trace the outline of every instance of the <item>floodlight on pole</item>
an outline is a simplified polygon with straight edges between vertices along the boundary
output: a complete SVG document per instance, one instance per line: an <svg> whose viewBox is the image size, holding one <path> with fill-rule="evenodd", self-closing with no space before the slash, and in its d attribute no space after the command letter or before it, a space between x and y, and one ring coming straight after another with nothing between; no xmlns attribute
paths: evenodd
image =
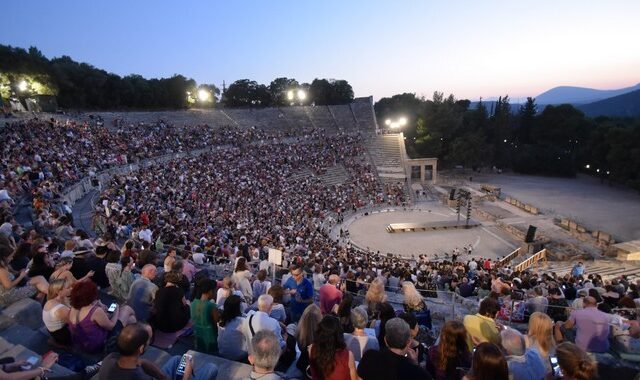
<svg viewBox="0 0 640 380"><path fill-rule="evenodd" d="M288 90L287 93L287 98L289 101L293 101L295 95L293 90Z"/></svg>
<svg viewBox="0 0 640 380"><path fill-rule="evenodd" d="M408 120L406 117L402 116L394 120L390 119L386 119L385 121L385 125L389 127L391 129L397 129L405 126L408 124Z"/></svg>
<svg viewBox="0 0 640 380"><path fill-rule="evenodd" d="M210 92L205 89L199 89L198 92L198 98L201 102L205 102L209 100L211 95Z"/></svg>
<svg viewBox="0 0 640 380"><path fill-rule="evenodd" d="M398 122L400 126L406 126L407 122L407 118L406 117L403 117L399 118Z"/></svg>
<svg viewBox="0 0 640 380"><path fill-rule="evenodd" d="M391 121L390 119L386 119L385 121L385 125L389 126L391 125Z"/></svg>
<svg viewBox="0 0 640 380"><path fill-rule="evenodd" d="M19 91L23 92L27 90L28 86L28 83L24 80L22 80L18 85L18 87Z"/></svg>
<svg viewBox="0 0 640 380"><path fill-rule="evenodd" d="M298 89L297 92L297 96L299 101L303 101L305 100L307 95L305 91L302 89Z"/></svg>

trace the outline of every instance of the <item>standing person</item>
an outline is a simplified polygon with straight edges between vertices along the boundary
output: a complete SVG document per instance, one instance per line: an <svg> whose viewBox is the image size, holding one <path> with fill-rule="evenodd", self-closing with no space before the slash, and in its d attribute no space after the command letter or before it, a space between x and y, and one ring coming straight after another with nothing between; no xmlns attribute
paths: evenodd
<svg viewBox="0 0 640 380"><path fill-rule="evenodd" d="M253 336L257 331L266 330L273 331L279 337L281 348L285 348L285 342L280 323L275 319L269 316L273 302L273 297L267 294L266 294L259 297L258 302L258 311L251 311L246 316L243 328L246 338L248 347Z"/></svg>
<svg viewBox="0 0 640 380"><path fill-rule="evenodd" d="M242 293L246 302L249 304L253 304L253 292L252 287L250 282L252 275L247 266L247 262L244 257L240 257L237 262L232 278L234 283Z"/></svg>
<svg viewBox="0 0 640 380"><path fill-rule="evenodd" d="M269 289L272 285L271 281L267 280L267 270L259 270L256 276L256 278L253 282L252 287L253 298L252 302L256 303L258 298L262 295L267 293Z"/></svg>
<svg viewBox="0 0 640 380"><path fill-rule="evenodd" d="M583 350L590 352L607 352L609 348L609 340L610 326L614 321L614 316L603 312L597 309L597 302L595 298L588 296L583 299L584 309L578 310L574 310L571 314L567 322L556 322L554 334L557 342L562 342L569 331L575 328L575 344Z"/></svg>
<svg viewBox="0 0 640 380"><path fill-rule="evenodd" d="M192 320L194 325L195 345L196 350L215 354L218 350L217 342L218 332L217 325L219 318L219 314L217 306L214 302L216 291L216 282L207 278L202 278L196 285L196 297L191 303L190 307Z"/></svg>
<svg viewBox="0 0 640 380"><path fill-rule="evenodd" d="M300 355L296 364L297 368L304 372L309 364L309 353L308 348L313 342L318 325L322 319L322 315L317 305L313 304L306 308L301 317L299 322L296 327L295 338L298 349L300 351Z"/></svg>
<svg viewBox="0 0 640 380"><path fill-rule="evenodd" d="M138 321L146 322L149 318L155 297L155 295L159 288L153 281L156 277L157 271L156 267L150 263L142 267L141 276L132 283L127 299L127 304L134 310Z"/></svg>
<svg viewBox="0 0 640 380"><path fill-rule="evenodd" d="M431 375L418 365L416 353L410 347L412 339L409 325L403 320L399 318L392 318L386 324L385 329L386 333L384 339L388 348L387 350L368 350L363 356L357 369L357 373L360 378L364 380L391 380L420 379L431 380Z"/></svg>
<svg viewBox="0 0 640 380"><path fill-rule="evenodd" d="M340 304L343 296L342 292L339 288L340 279L338 275L333 274L329 276L328 283L321 286L319 290L320 308L323 315L330 313L334 306Z"/></svg>
<svg viewBox="0 0 640 380"><path fill-rule="evenodd" d="M457 321L447 321L441 330L438 344L429 348L427 356L426 368L435 380L458 380L462 377L456 368L471 368L472 355L467 342L467 333L463 324Z"/></svg>
<svg viewBox="0 0 640 380"><path fill-rule="evenodd" d="M472 361L472 367L470 373L464 376L463 380L509 380L509 374L508 365L505 357L499 347L492 343L486 342L478 345L474 353Z"/></svg>
<svg viewBox="0 0 640 380"><path fill-rule="evenodd" d="M285 282L284 287L292 297L290 304L291 312L291 320L296 323L300 318L305 308L313 302L313 285L304 275L302 268L292 265L291 274L293 275Z"/></svg>
<svg viewBox="0 0 640 380"><path fill-rule="evenodd" d="M352 353L347 350L339 320L332 316L327 315L321 321L315 333L313 344L309 348L309 356L311 379L323 379L321 380L344 379L357 380L358 376L356 370L355 361Z"/></svg>
<svg viewBox="0 0 640 380"><path fill-rule="evenodd" d="M584 266L582 262L579 262L575 265L574 265L571 271L571 276L574 278L576 278L584 275Z"/></svg>
<svg viewBox="0 0 640 380"><path fill-rule="evenodd" d="M325 274L322 271L322 266L319 264L315 264L314 268L314 272L312 277L313 281L314 292L317 294L322 286L325 284L326 280Z"/></svg>

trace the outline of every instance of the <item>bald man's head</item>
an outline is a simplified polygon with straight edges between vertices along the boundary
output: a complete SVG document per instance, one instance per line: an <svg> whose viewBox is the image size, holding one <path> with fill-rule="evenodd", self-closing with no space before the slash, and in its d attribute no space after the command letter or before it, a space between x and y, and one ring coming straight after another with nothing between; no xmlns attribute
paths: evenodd
<svg viewBox="0 0 640 380"><path fill-rule="evenodd" d="M339 283L340 279L341 278L337 275L333 274L329 276L329 280L328 281L331 285L335 285Z"/></svg>
<svg viewBox="0 0 640 380"><path fill-rule="evenodd" d="M141 272L142 276L150 280L154 279L156 277L157 271L156 267L152 264L147 264L142 268Z"/></svg>
<svg viewBox="0 0 640 380"><path fill-rule="evenodd" d="M588 296L583 299L583 305L586 307L593 307L597 306L597 301L594 297Z"/></svg>
<svg viewBox="0 0 640 380"><path fill-rule="evenodd" d="M117 347L120 354L124 356L138 356L143 353L149 339L149 334L144 325L136 323L124 327L118 336L117 341Z"/></svg>

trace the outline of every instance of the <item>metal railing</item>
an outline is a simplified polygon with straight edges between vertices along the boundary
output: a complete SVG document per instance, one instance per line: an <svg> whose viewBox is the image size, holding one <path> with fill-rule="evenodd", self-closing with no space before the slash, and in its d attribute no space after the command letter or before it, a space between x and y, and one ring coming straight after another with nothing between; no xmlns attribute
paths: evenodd
<svg viewBox="0 0 640 380"><path fill-rule="evenodd" d="M520 255L521 248L520 247L515 250L500 260L499 260L497 264L500 268L501 267L507 264Z"/></svg>
<svg viewBox="0 0 640 380"><path fill-rule="evenodd" d="M536 253L521 263L517 265L514 267L514 271L519 272L523 271L527 269L541 261L547 261L546 253L546 249L542 249L542 250Z"/></svg>

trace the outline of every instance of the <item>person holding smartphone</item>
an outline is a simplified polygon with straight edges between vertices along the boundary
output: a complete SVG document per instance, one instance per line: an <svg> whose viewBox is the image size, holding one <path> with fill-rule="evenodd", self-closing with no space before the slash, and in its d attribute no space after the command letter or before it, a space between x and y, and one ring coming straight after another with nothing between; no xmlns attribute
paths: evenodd
<svg viewBox="0 0 640 380"><path fill-rule="evenodd" d="M30 359L35 358L35 364L30 360L25 360L13 363L3 364L0 367L0 378L4 379L21 380L29 380L37 377L44 378L47 373L51 372L51 368L58 360L58 354L51 351L43 356L40 365L36 367L37 361L37 357L28 358Z"/></svg>

